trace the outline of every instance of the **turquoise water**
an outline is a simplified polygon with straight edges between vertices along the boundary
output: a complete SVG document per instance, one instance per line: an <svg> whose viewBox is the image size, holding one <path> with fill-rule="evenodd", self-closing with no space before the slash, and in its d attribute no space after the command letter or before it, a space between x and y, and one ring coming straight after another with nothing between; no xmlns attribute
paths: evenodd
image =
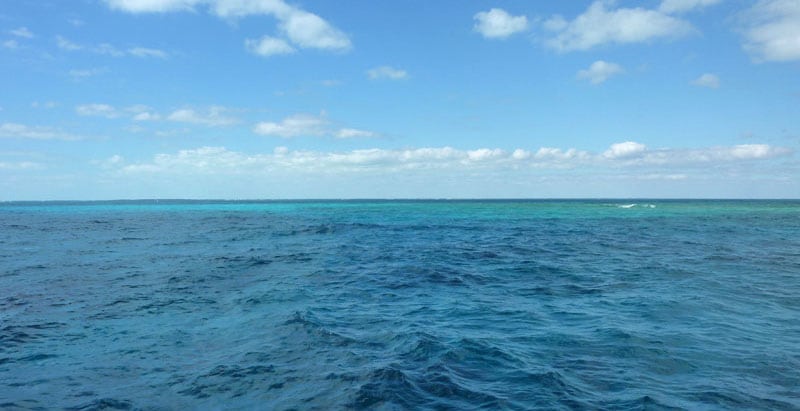
<svg viewBox="0 0 800 411"><path fill-rule="evenodd" d="M800 409L800 214L799 201L721 201L599 200L595 201L414 201L194 202L2 203L0 214L0 408L21 409L634 409Z"/></svg>

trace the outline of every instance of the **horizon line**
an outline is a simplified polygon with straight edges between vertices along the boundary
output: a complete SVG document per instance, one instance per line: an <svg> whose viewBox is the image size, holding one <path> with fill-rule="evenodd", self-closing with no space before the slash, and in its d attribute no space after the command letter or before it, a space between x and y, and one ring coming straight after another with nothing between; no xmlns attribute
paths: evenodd
<svg viewBox="0 0 800 411"><path fill-rule="evenodd" d="M17 203L76 203L149 202L326 202L348 202L371 201L389 202L394 201L406 202L419 201L555 201L800 201L800 197L752 197L748 198L742 197L328 197L312 198L307 198L125 198L103 199L40 199L0 200L0 204Z"/></svg>

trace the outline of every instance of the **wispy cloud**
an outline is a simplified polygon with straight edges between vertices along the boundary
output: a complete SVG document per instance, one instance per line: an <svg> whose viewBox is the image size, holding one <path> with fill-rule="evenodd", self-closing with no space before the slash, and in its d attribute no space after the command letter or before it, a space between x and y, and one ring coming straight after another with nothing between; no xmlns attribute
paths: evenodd
<svg viewBox="0 0 800 411"><path fill-rule="evenodd" d="M16 123L0 123L0 138L15 138L41 140L79 140L83 138L67 133L55 128L43 126L32 126Z"/></svg>
<svg viewBox="0 0 800 411"><path fill-rule="evenodd" d="M378 134L370 131L352 128L336 128L324 113L318 115L306 114L302 113L289 116L278 122L259 122L252 130L257 134L268 136L287 138L311 136L309 137L333 137L341 139L356 138L367 138L379 136Z"/></svg>
<svg viewBox="0 0 800 411"><path fill-rule="evenodd" d="M659 7L659 11L666 13L682 13L696 10L721 3L722 0L663 0Z"/></svg>
<svg viewBox="0 0 800 411"><path fill-rule="evenodd" d="M624 73L623 67L617 64L600 60L593 62L589 68L579 71L577 75L578 79L586 80L595 85L600 84L604 82L613 76Z"/></svg>
<svg viewBox="0 0 800 411"><path fill-rule="evenodd" d="M693 26L687 22L658 10L653 10L642 8L614 8L615 2L608 0L598 0L593 2L585 12L569 21L558 15L554 16L543 22L543 27L551 34L545 42L546 45L560 52L581 51L608 44L623 44L640 43L662 38L678 38L695 32Z"/></svg>
<svg viewBox="0 0 800 411"><path fill-rule="evenodd" d="M375 80L379 79L400 80L408 78L408 73L404 70L395 68L390 66L380 66L367 71L368 78Z"/></svg>
<svg viewBox="0 0 800 411"><path fill-rule="evenodd" d="M225 114L229 111L227 108L219 106L213 106L204 111L199 111L194 109L188 108L179 109L172 112L165 117L169 121L202 125L214 127L221 126L227 126L237 124L239 120Z"/></svg>
<svg viewBox="0 0 800 411"><path fill-rule="evenodd" d="M516 33L525 31L529 28L527 17L523 15L519 16L514 16L502 9L497 8L493 8L488 11L477 12L473 17L475 21L474 30L482 35L486 38L495 39L499 39L506 38Z"/></svg>
<svg viewBox="0 0 800 411"><path fill-rule="evenodd" d="M16 29L14 29L9 31L9 33L15 36L23 38L27 38L29 39L35 37L33 33L26 27L20 27Z"/></svg>
<svg viewBox="0 0 800 411"><path fill-rule="evenodd" d="M155 58L166 59L169 55L164 51L157 49L141 47L133 47L128 50L128 54L135 57L144 58L149 58L147 57Z"/></svg>
<svg viewBox="0 0 800 411"><path fill-rule="evenodd" d="M368 138L375 137L378 135L375 133L370 131L351 128L342 128L335 132L334 136L341 139L358 138Z"/></svg>
<svg viewBox="0 0 800 411"><path fill-rule="evenodd" d="M45 169L45 165L39 162L23 161L10 162L6 161L0 161L0 170L11 171L23 171L38 170Z"/></svg>
<svg viewBox="0 0 800 411"><path fill-rule="evenodd" d="M68 72L69 76L76 80L91 77L105 73L108 71L106 68L91 68L89 69L73 69Z"/></svg>
<svg viewBox="0 0 800 411"><path fill-rule="evenodd" d="M56 38L56 42L59 49L70 52L83 51L101 55L105 55L115 57L120 57L129 56L141 58L154 58L165 59L169 57L169 53L159 49L136 46L125 49L118 47L108 43L102 43L95 45L87 45L74 42L62 36L58 35Z"/></svg>
<svg viewBox="0 0 800 411"><path fill-rule="evenodd" d="M35 101L31 103L31 107L37 109L52 109L60 105L56 102L52 101L38 102L40 101Z"/></svg>
<svg viewBox="0 0 800 411"><path fill-rule="evenodd" d="M324 136L329 123L327 119L322 116L316 116L308 114L296 114L285 118L279 122L260 122L255 126L253 131L258 134L266 136L274 136L286 138L301 136Z"/></svg>
<svg viewBox="0 0 800 411"><path fill-rule="evenodd" d="M696 86L710 88L719 88L720 84L720 80L718 76L709 73L705 73L700 76L696 79L692 81L692 84Z"/></svg>
<svg viewBox="0 0 800 411"><path fill-rule="evenodd" d="M99 104L95 103L93 104L79 105L75 107L75 110L78 115L85 116L94 116L107 118L111 119L119 117L120 113L113 107L109 105L105 104Z"/></svg>
<svg viewBox="0 0 800 411"><path fill-rule="evenodd" d="M741 15L744 38L743 48L758 62L783 62L800 60L800 2L793 0L761 0Z"/></svg>
<svg viewBox="0 0 800 411"><path fill-rule="evenodd" d="M58 48L67 51L77 51L83 49L83 46L77 44L59 35L55 37Z"/></svg>

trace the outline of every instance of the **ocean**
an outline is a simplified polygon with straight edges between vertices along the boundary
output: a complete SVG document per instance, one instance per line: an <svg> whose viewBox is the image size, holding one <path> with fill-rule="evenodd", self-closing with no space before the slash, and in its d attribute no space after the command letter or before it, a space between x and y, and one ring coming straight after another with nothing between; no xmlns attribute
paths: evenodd
<svg viewBox="0 0 800 411"><path fill-rule="evenodd" d="M632 410L800 409L800 201L563 200L444 201L153 201L0 203L0 410L352 409L402 410L407 409L466 410L591 409Z"/></svg>

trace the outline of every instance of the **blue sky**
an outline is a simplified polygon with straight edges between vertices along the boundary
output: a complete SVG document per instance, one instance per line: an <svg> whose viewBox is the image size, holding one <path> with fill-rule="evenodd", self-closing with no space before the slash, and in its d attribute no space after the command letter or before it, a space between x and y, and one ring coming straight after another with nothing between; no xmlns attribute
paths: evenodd
<svg viewBox="0 0 800 411"><path fill-rule="evenodd" d="M159 198L644 197L800 198L800 0L526 1L417 1L151 0L14 1L0 4L0 200Z"/></svg>

